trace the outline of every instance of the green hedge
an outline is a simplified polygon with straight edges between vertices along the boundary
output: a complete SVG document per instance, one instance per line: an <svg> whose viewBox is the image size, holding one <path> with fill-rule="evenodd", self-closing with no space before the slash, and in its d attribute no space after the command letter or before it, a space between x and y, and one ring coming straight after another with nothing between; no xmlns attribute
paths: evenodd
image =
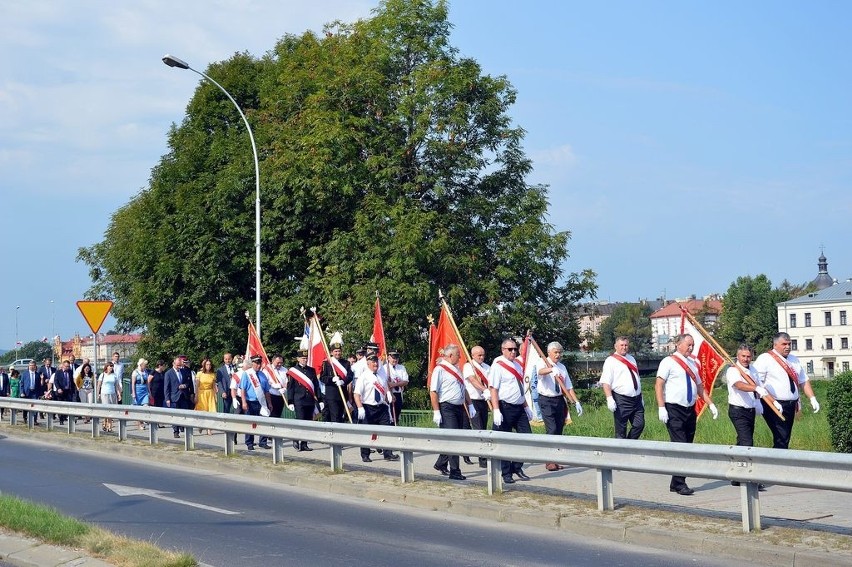
<svg viewBox="0 0 852 567"><path fill-rule="evenodd" d="M835 376L828 386L827 407L827 416L832 447L837 452L852 453L852 372L845 372Z"/></svg>

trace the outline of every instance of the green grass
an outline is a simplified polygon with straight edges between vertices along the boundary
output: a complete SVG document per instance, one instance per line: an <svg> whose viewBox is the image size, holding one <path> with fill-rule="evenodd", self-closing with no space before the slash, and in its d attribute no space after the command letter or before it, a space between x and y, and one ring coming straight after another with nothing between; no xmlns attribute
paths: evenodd
<svg viewBox="0 0 852 567"><path fill-rule="evenodd" d="M813 381L812 386L822 408L818 414L813 413L807 400L804 401L803 413L797 416L793 430L790 448L795 449L833 452L828 427L826 406L831 401L827 399L828 381ZM571 407L572 424L565 426L564 434L594 437L614 437L614 426L612 414L606 407L603 391L599 389L576 390L585 410L583 416L577 417L573 407ZM713 420L708 411L704 412L697 424L695 443L733 445L736 439L735 431L728 416L727 387L720 381L714 389L712 398L719 411L719 419ZM646 424L642 440L670 441L665 424L658 420L653 383L649 380L643 380L643 394L646 410ZM755 428L755 447L772 447L772 436L762 417L758 416ZM423 412L412 412L401 421L403 426L434 427L431 418L431 411ZM544 433L544 426L533 426L533 433Z"/></svg>
<svg viewBox="0 0 852 567"><path fill-rule="evenodd" d="M0 495L0 526L10 530L51 544L82 549L92 556L98 557L118 567L196 567L198 563L190 554L164 551L151 544L116 535L102 529L63 515L53 508L34 503L12 496Z"/></svg>

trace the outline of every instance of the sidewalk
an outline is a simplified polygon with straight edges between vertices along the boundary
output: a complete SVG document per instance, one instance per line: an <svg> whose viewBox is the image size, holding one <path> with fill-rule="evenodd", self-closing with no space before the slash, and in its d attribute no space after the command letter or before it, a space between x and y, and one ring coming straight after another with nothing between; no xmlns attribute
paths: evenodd
<svg viewBox="0 0 852 567"><path fill-rule="evenodd" d="M592 469L570 467L558 472L547 472L542 464L526 465L525 470L532 480L505 486L503 495L490 497L485 494L486 472L477 465L460 464L467 481L448 481L432 468L436 455L415 455L415 484L401 484L399 462L387 462L375 453L373 463L362 463L356 447L344 450L344 474L330 472L328 447L319 443L312 443L313 452L297 452L286 442L283 462L273 466L271 451L257 449L250 453L240 444L237 458L224 458L224 434L195 435L196 451L185 453L182 440L162 436L156 448L147 444L147 431L130 430L127 443L119 443L114 434L95 441L81 433L69 437L65 432L27 431L20 427L2 426L0 433L36 440L64 436L63 447L72 450L91 450L150 460L151 451L157 451L157 462L244 475L323 493L351 494L364 493L370 500L478 518L548 527L584 536L667 549L674 546L697 553L769 565L852 565L852 494L790 487L772 486L760 494L762 532L743 534L740 507L740 489L720 480L689 478L688 483L696 491L694 496L685 497L668 491L668 476L615 471L614 480L615 512L597 512L595 488L596 472ZM46 556L46 563L20 563L6 552L6 539L0 538L0 557L19 565L64 565ZM70 563L69 565L105 565L100 563Z"/></svg>

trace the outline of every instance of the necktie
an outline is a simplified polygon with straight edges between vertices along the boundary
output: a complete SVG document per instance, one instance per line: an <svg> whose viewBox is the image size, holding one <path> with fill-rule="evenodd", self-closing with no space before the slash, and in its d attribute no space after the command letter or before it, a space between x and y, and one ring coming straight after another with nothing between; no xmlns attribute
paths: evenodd
<svg viewBox="0 0 852 567"><path fill-rule="evenodd" d="M637 381L636 376L632 370L633 369L628 369L630 373L633 384L634 390L639 390L638 382Z"/></svg>
<svg viewBox="0 0 852 567"><path fill-rule="evenodd" d="M378 390L376 389L374 389L374 397L376 404L380 404L382 401L382 397Z"/></svg>
<svg viewBox="0 0 852 567"><path fill-rule="evenodd" d="M688 373L686 373L686 381L687 403L691 403L693 398L692 387L692 382Z"/></svg>

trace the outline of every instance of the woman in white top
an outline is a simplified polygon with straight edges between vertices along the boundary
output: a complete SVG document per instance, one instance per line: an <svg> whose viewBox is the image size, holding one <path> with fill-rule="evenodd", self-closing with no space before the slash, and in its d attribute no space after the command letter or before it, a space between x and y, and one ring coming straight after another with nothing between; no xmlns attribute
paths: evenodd
<svg viewBox="0 0 852 567"><path fill-rule="evenodd" d="M121 403L121 385L118 378L114 372L114 367L112 362L108 362L105 366L104 371L98 378L97 389L101 403L114 405ZM112 432L112 419L105 419L102 430L108 432Z"/></svg>

